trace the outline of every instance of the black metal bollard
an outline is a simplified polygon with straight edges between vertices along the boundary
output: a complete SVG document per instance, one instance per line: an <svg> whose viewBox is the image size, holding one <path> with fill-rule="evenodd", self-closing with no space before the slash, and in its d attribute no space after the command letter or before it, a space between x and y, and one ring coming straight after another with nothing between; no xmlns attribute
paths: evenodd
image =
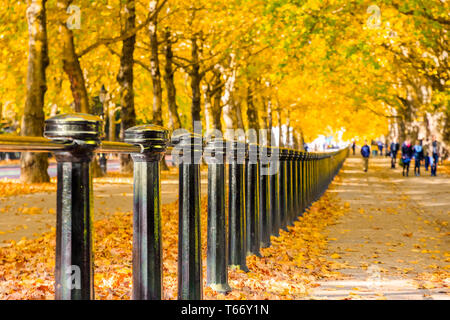
<svg viewBox="0 0 450 320"><path fill-rule="evenodd" d="M172 141L174 145L173 154L178 156L179 170L179 222L178 275L178 300L202 300L202 268L201 245L200 210L200 165L202 149L202 136L190 133L185 133L172 137Z"/></svg>
<svg viewBox="0 0 450 320"><path fill-rule="evenodd" d="M290 149L286 149L285 163L286 177L285 183L286 185L286 215L285 220L286 218L286 227L291 225L292 202L291 200L292 196L291 191L292 191L292 187L291 182L292 182L291 177L292 172L290 156Z"/></svg>
<svg viewBox="0 0 450 320"><path fill-rule="evenodd" d="M264 147L259 147L259 151L260 177L259 175L260 183L260 222L261 220L260 229L261 247L265 248L270 246L271 242L270 238L272 231L271 211L270 186L270 170L270 165L269 161L270 153L270 148Z"/></svg>
<svg viewBox="0 0 450 320"><path fill-rule="evenodd" d="M299 193L300 187L300 176L299 157L299 153L298 151L294 151L294 157L293 161L294 169L294 221L295 219L296 221L300 213L300 191Z"/></svg>
<svg viewBox="0 0 450 320"><path fill-rule="evenodd" d="M287 200L288 208L287 222L289 226L293 226L294 225L295 217L295 211L294 200L295 202L294 193L294 186L295 182L294 177L294 169L295 171L294 164L294 150L290 149L288 150L287 161L287 194L288 202Z"/></svg>
<svg viewBox="0 0 450 320"><path fill-rule="evenodd" d="M317 201L319 196L319 187L318 189L319 183L319 176L318 171L319 159L319 155L317 155L315 156L314 167L314 191L315 195L314 197L314 201Z"/></svg>
<svg viewBox="0 0 450 320"><path fill-rule="evenodd" d="M307 167L308 167L307 171L308 176L307 183L308 188L307 191L307 203L308 207L310 207L312 200L312 185L313 178L312 167L313 159L312 154L308 154L307 161Z"/></svg>
<svg viewBox="0 0 450 320"><path fill-rule="evenodd" d="M228 264L231 266L238 266L243 271L248 272L248 269L246 265L246 257L247 253L246 244L246 240L245 183L245 143L236 141L227 142L229 166L229 207L228 226L229 230L228 234L229 248L229 255Z"/></svg>
<svg viewBox="0 0 450 320"><path fill-rule="evenodd" d="M270 150L271 158L276 152L277 156L275 160L270 163L270 169L273 173L269 176L270 192L270 212L272 228L272 235L278 237L281 224L280 213L280 187L279 183L280 167L280 149L273 147L268 149Z"/></svg>
<svg viewBox="0 0 450 320"><path fill-rule="evenodd" d="M315 191L316 183L316 169L315 171L316 163L316 156L314 153L311 163L312 167L311 169L312 173L311 178L312 176L312 185L311 189L312 193L311 202L312 204L316 199L316 189Z"/></svg>
<svg viewBox="0 0 450 320"><path fill-rule="evenodd" d="M304 211L304 162L303 160L304 152L300 151L299 150L298 154L299 178L298 176L299 196L299 215L302 216Z"/></svg>
<svg viewBox="0 0 450 320"><path fill-rule="evenodd" d="M216 291L223 293L231 291L228 281L227 244L226 224L225 195L225 165L226 145L224 140L220 138L215 138L207 143L205 149L204 156L208 165L208 203L207 248L207 285Z"/></svg>
<svg viewBox="0 0 450 320"><path fill-rule="evenodd" d="M284 148L280 148L280 158L279 165L280 163L279 174L279 185L280 211L279 209L280 215L280 228L286 231L288 231L287 227L288 223L288 192L287 173L287 169L288 149Z"/></svg>
<svg viewBox="0 0 450 320"><path fill-rule="evenodd" d="M259 175L258 152L258 145L251 143L247 145L246 170L246 184L245 188L246 198L245 202L246 206L246 236L247 242L246 246L248 255L255 255L261 258L260 249L260 213L259 206L260 202L259 195L260 197L259 186L260 182Z"/></svg>
<svg viewBox="0 0 450 320"><path fill-rule="evenodd" d="M162 251L161 228L161 202L160 179L160 162L164 155L169 141L167 129L156 125L144 125L130 128L125 131L124 142L141 146L141 153L131 154L134 163L133 202L133 253L132 257L133 269L133 277L132 300L161 300L163 291L162 278Z"/></svg>
<svg viewBox="0 0 450 320"><path fill-rule="evenodd" d="M68 144L67 150L55 152L55 157L57 161L57 216L56 239L55 286L55 298L59 300L85 300L94 299L93 275L92 232L92 178L90 165L94 155L94 150L99 146L101 133L101 120L97 117L85 114L63 114L51 118L45 121L44 136L55 141Z"/></svg>

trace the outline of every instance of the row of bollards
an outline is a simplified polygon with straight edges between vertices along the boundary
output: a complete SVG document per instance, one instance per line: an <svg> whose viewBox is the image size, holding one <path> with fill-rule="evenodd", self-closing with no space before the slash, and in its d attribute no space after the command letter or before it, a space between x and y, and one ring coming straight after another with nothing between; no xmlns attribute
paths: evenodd
<svg viewBox="0 0 450 320"><path fill-rule="evenodd" d="M335 152L319 153L309 153L283 148L264 146L214 138L204 144L201 136L191 133L172 136L172 156L177 159L179 168L179 230L178 263L178 299L202 299L202 280L200 167L202 159L208 161L208 174L207 285L219 292L227 293L231 290L228 281L228 267L236 267L247 272L246 255L261 255L260 249L271 246L271 236L278 237L280 228L286 231L314 200L319 198L340 168L348 152L346 148ZM94 116L82 114L57 115L46 121L44 136L49 139L30 137L0 137L0 151L54 152L57 163L57 211L55 281L55 298L69 300L94 299L93 277L92 226L93 195L91 165L95 153L130 153L134 162L133 205L133 277L132 298L138 300L161 299L163 295L161 219L160 162L169 146L169 133L167 129L152 125L138 126L125 130L124 142L101 142L101 120Z"/></svg>
<svg viewBox="0 0 450 320"><path fill-rule="evenodd" d="M207 285L219 292L226 293L230 291L227 274L228 267L237 267L247 273L246 256L251 255L261 256L260 249L271 245L271 236L279 236L279 229L287 231L310 204L319 198L338 171L347 153L346 149L329 153L307 153L285 148L269 147L215 138L206 143L204 154L208 156L208 198L207 259ZM186 250L180 243L179 262L179 291L178 299L202 299L201 266L201 253L199 249L200 228L185 228L181 221L181 217L185 214L180 203L180 235L180 239L192 239L188 242L195 245L196 250L188 252L194 256L186 257ZM199 270L195 283L182 277L192 270ZM226 196L225 169L228 164L228 221L225 203ZM201 188L197 173L189 176L197 187L188 186L193 191ZM199 197L197 192L189 195L180 191L180 200L190 199ZM180 161L180 188L185 188L186 183L181 184L182 168L186 165ZM199 222L200 211L191 213ZM226 231L226 223L228 222L228 235Z"/></svg>

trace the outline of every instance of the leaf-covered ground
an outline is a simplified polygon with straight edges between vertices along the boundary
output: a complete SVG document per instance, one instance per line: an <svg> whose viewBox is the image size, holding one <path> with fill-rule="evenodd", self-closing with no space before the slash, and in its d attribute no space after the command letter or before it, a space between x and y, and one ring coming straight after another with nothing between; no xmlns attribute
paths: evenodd
<svg viewBox="0 0 450 320"><path fill-rule="evenodd" d="M440 167L437 178L431 178L427 172L420 177L402 178L399 169L389 170L388 160L380 157L371 160L371 167L368 174L362 173L358 158L348 159L341 174L336 177L329 191L318 201L291 228L289 233L282 231L280 237L272 239L272 247L260 250L263 257L249 256L246 263L251 271L247 273L237 270L229 270L229 283L234 290L226 296L219 294L204 286L204 299L321 299L325 298L348 299L444 298L449 296L450 274L449 230L448 191L445 186L450 181L444 174L449 168L448 163ZM0 249L0 299L53 299L53 278L55 235L53 230L33 240L23 239ZM95 255L95 289L96 299L130 299L131 285L131 267L132 213L118 211L109 213L107 217L94 223ZM162 205L164 270L164 299L177 299L177 267L178 203ZM13 195L52 190L54 183L34 186L2 182L0 186ZM207 204L205 196L202 200L202 233L204 281L206 277L206 218ZM108 177L96 179L96 183L130 184L131 177L113 173ZM20 214L33 215L32 208L25 207Z"/></svg>
<svg viewBox="0 0 450 320"><path fill-rule="evenodd" d="M331 262L322 254L328 243L324 231L327 226L334 223L337 217L346 210L326 194L307 211L288 232L281 231L280 237L272 239L272 247L261 250L263 257L249 256L247 262L250 272L246 273L236 270L229 270L229 282L234 291L225 296L205 287L204 292L204 299L298 299L306 296L309 289L317 279L325 277L332 278L339 275L332 270L340 266L339 262ZM55 230L36 239L11 242L8 247L0 248L0 299L53 299L54 295L53 287L54 283L53 276L55 241ZM98 221L94 223L95 255L95 291L96 299L130 299L131 286L132 212L116 212L108 219ZM175 203L162 206L164 270L164 299L177 299L177 277L178 205ZM204 281L206 278L206 213L207 207L206 198L202 198L202 233Z"/></svg>

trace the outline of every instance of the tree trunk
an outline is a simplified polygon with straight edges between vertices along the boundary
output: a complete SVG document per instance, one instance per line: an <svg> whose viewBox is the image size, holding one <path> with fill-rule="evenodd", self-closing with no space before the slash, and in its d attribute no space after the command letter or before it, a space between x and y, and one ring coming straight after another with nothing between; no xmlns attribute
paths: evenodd
<svg viewBox="0 0 450 320"><path fill-rule="evenodd" d="M245 130L245 129L242 112L241 104L240 100L237 100L236 98L235 103L236 113L237 127L240 129Z"/></svg>
<svg viewBox="0 0 450 320"><path fill-rule="evenodd" d="M26 13L29 33L29 47L28 64L26 85L27 91L23 117L21 127L21 135L26 136L35 136L42 137L43 133L45 117L44 112L44 97L47 89L46 82L46 69L49 63L46 21L46 0L28 0ZM36 183L47 182L50 180L47 172L48 164L47 153L35 153L23 152L21 158L21 180L28 183Z"/></svg>
<svg viewBox="0 0 450 320"><path fill-rule="evenodd" d="M157 33L157 22L158 16L156 12L153 12L153 17L149 25L149 33L151 53L150 62L151 75L152 79L153 97L153 114L152 123L163 127L162 108L162 89L160 67L158 52L158 46L159 48ZM165 171L169 170L165 161L161 161L161 169ZM154 6L154 10L156 10L156 6Z"/></svg>
<svg viewBox="0 0 450 320"><path fill-rule="evenodd" d="M176 101L176 88L174 82L173 60L173 56L171 34L170 29L166 28L164 35L164 40L165 46L164 50L165 58L165 67L164 80L166 85L167 95L167 100L170 117L169 120L169 125L171 129L176 129L181 128L181 124L180 117L178 113L178 107Z"/></svg>
<svg viewBox="0 0 450 320"><path fill-rule="evenodd" d="M117 80L120 86L121 123L120 132L120 137L123 141L125 130L136 125L136 116L134 102L134 95L133 82L134 78L133 69L134 53L136 37L133 35L123 41L121 58L120 59L120 68L117 76ZM125 21L124 28L121 33L124 34L135 27L135 21L136 17L135 12L135 0L128 0L122 10L122 16ZM122 173L131 173L133 170L133 164L130 156L125 154L120 156L120 165Z"/></svg>
<svg viewBox="0 0 450 320"><path fill-rule="evenodd" d="M251 85L250 84L247 88L247 111L248 129L250 130L254 130L256 134L256 137L259 137L259 132L260 128L258 118L258 112L255 106L254 101L254 96Z"/></svg>
<svg viewBox="0 0 450 320"><path fill-rule="evenodd" d="M70 0L58 0L58 9L65 11L61 13L62 20L60 22L59 30L62 41L62 54L63 68L69 79L75 107L75 112L90 113L89 101L84 78L78 57L75 50L73 34L72 30L69 29L67 25L67 8L73 2Z"/></svg>
<svg viewBox="0 0 450 320"><path fill-rule="evenodd" d="M116 111L115 104L109 102L108 110L109 128L108 136L110 141L116 141Z"/></svg>
<svg viewBox="0 0 450 320"><path fill-rule="evenodd" d="M205 122L206 132L209 132L214 129L213 126L213 120L212 101L212 97L213 93L211 89L211 87L208 83L208 85L204 85L203 90L204 102Z"/></svg>
<svg viewBox="0 0 450 320"><path fill-rule="evenodd" d="M274 145L275 141L273 138L273 126L272 101L270 97L269 98L267 102L267 128L268 132L267 137L267 141L268 145Z"/></svg>
<svg viewBox="0 0 450 320"><path fill-rule="evenodd" d="M197 121L201 121L200 112L201 114L201 95L200 84L201 80L199 60L199 50L197 40L197 34L194 34L191 39L191 54L192 64L191 69L189 73L191 80L192 103L191 108L192 124L192 128L194 128L194 123Z"/></svg>
<svg viewBox="0 0 450 320"><path fill-rule="evenodd" d="M149 25L149 33L151 54L150 59L150 65L152 82L153 104L153 116L152 123L161 126L163 125L162 112L162 94L161 77L158 50L157 23L158 15L153 11L153 17Z"/></svg>
<svg viewBox="0 0 450 320"><path fill-rule="evenodd" d="M225 125L225 138L230 139L234 139L234 133L232 136L230 130L233 130L237 128L238 122L235 103L234 96L234 88L236 80L236 72L234 59L234 55L231 55L230 58L229 75L227 75L224 86L224 91L222 99L223 105L223 117Z"/></svg>
<svg viewBox="0 0 450 320"><path fill-rule="evenodd" d="M281 113L278 107L276 112L277 114L277 119L278 137L278 146L281 147L285 147L285 136L282 129Z"/></svg>
<svg viewBox="0 0 450 320"><path fill-rule="evenodd" d="M213 92L212 103L212 125L213 129L217 130L222 131L222 125L221 121L222 113L222 106L221 102L223 83L222 84L221 74L219 70L215 69L213 71L215 75L215 79L213 83L213 88L214 88Z"/></svg>

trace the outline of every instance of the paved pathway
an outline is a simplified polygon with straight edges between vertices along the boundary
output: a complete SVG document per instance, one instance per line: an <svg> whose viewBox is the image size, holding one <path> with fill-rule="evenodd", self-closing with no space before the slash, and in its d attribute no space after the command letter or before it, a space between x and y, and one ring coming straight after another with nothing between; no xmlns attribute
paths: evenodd
<svg viewBox="0 0 450 320"><path fill-rule="evenodd" d="M447 266L448 271L450 259L450 178L442 174L431 178L429 171L417 178L413 174L406 178L401 175L401 167L391 170L388 158L382 157L371 158L368 173L362 172L362 160L356 156L347 159L341 172L341 181L335 182L330 191L336 193L349 209L348 213L341 217L337 224L328 228L330 243L327 255L337 257L336 261L348 265L339 270L346 279L334 281L320 281L318 286L311 294L317 299L341 299L350 297L368 299L450 299L449 291L450 279L447 279L447 287L435 287L428 282L418 280L418 275L424 273L431 274Z"/></svg>
<svg viewBox="0 0 450 320"><path fill-rule="evenodd" d="M16 163L14 164L8 164L4 160L0 165L0 179L20 179L20 165ZM118 160L111 160L107 162L107 172L116 172L120 170L120 165ZM56 162L50 162L47 170L50 177L56 177Z"/></svg>
<svg viewBox="0 0 450 320"><path fill-rule="evenodd" d="M50 192L46 193L38 193L22 195L4 198L0 198L0 247L4 240L13 240L18 241L24 237L29 238L33 238L44 232L50 231L56 224L56 196L55 192ZM133 187L131 183L107 183L94 183L94 219L102 219L115 212L124 212L133 210ZM161 181L161 199L163 204L175 202L178 198L178 180L175 176ZM207 193L207 179L206 172L202 172L202 178L201 182L203 195Z"/></svg>

